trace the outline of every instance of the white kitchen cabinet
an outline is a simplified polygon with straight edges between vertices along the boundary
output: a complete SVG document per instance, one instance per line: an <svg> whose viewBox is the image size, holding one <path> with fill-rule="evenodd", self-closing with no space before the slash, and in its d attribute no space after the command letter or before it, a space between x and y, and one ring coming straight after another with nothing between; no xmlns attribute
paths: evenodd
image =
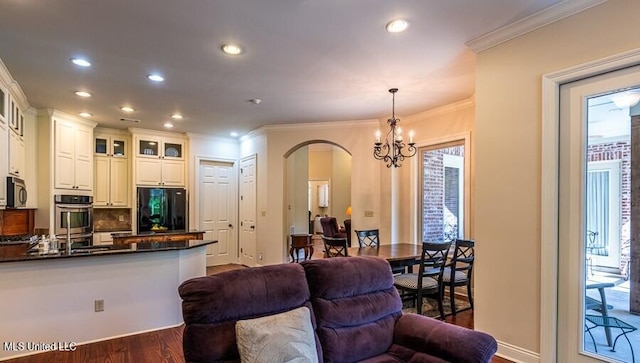
<svg viewBox="0 0 640 363"><path fill-rule="evenodd" d="M24 135L24 114L17 101L10 92L6 97L8 109L7 110L7 117L9 129L14 132L21 137L25 136Z"/></svg>
<svg viewBox="0 0 640 363"><path fill-rule="evenodd" d="M93 135L93 129L70 121L59 118L55 119L54 176L54 187L58 189L65 189L93 191L93 155L92 151Z"/></svg>
<svg viewBox="0 0 640 363"><path fill-rule="evenodd" d="M149 186L157 186L174 187L185 186L185 140L182 138L169 136L159 135L134 134L135 154L135 181L136 185Z"/></svg>
<svg viewBox="0 0 640 363"><path fill-rule="evenodd" d="M6 122L0 121L0 187L0 208L4 208L6 205L6 179L5 175L8 171L9 158L6 156L9 154L8 135L8 131Z"/></svg>
<svg viewBox="0 0 640 363"><path fill-rule="evenodd" d="M121 133L116 130L110 131L106 129L96 129L94 133L94 156L107 156L119 158L127 158L129 153L129 137Z"/></svg>
<svg viewBox="0 0 640 363"><path fill-rule="evenodd" d="M10 174L19 178L24 178L26 166L25 161L25 145L24 141L18 134L14 132L8 131L8 139L9 148L8 152L9 156L9 166L8 170Z"/></svg>
<svg viewBox="0 0 640 363"><path fill-rule="evenodd" d="M114 158L110 157L96 156L94 159L94 167L95 173L94 178L95 182L94 187L94 207L128 207L129 203L129 170L128 160L123 158Z"/></svg>
<svg viewBox="0 0 640 363"><path fill-rule="evenodd" d="M7 110L8 96L8 92L3 88L1 84L0 85L0 125L4 125L6 130L7 118ZM4 140L6 139L1 139Z"/></svg>
<svg viewBox="0 0 640 363"><path fill-rule="evenodd" d="M130 198L129 162L128 158L129 150L129 137L115 130L111 131L104 129L96 129L94 136L94 207L128 207Z"/></svg>

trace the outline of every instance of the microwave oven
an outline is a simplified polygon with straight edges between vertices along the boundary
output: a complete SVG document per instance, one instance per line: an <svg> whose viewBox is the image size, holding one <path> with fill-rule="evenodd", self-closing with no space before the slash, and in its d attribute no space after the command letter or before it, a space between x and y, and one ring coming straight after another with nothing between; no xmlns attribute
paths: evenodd
<svg viewBox="0 0 640 363"><path fill-rule="evenodd" d="M6 185L7 189L7 208L11 208L26 207L27 200L27 196L28 196L24 180L14 177L7 177L7 181Z"/></svg>

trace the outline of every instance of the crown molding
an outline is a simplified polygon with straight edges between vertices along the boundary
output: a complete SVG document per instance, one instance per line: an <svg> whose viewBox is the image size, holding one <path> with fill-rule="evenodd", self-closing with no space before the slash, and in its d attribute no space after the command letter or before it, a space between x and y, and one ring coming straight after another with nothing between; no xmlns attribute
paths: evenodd
<svg viewBox="0 0 640 363"><path fill-rule="evenodd" d="M359 127L365 127L378 126L380 121L373 119L368 119L366 120L343 121L325 122L306 123L288 124L282 124L266 125L258 129L266 131L300 130L303 129L328 129L339 128L341 129Z"/></svg>
<svg viewBox="0 0 640 363"><path fill-rule="evenodd" d="M415 122L436 117L447 114L460 111L466 109L475 107L475 95L470 98L464 100L449 104L426 111L416 114L409 116L403 118L402 121L409 123Z"/></svg>
<svg viewBox="0 0 640 363"><path fill-rule="evenodd" d="M72 122L90 127L93 129L97 127L98 123L94 121L90 120L77 116L58 110L50 108L45 108L41 109L38 109L37 112L38 117L55 118L59 117Z"/></svg>
<svg viewBox="0 0 640 363"><path fill-rule="evenodd" d="M608 0L565 0L522 19L465 43L472 51L478 53L505 42L540 28L598 5Z"/></svg>
<svg viewBox="0 0 640 363"><path fill-rule="evenodd" d="M215 135L210 135L201 133L191 132L187 132L186 134L187 138L192 139L196 139L210 141L216 141L228 143L239 143L239 140L237 138L227 137L223 137Z"/></svg>

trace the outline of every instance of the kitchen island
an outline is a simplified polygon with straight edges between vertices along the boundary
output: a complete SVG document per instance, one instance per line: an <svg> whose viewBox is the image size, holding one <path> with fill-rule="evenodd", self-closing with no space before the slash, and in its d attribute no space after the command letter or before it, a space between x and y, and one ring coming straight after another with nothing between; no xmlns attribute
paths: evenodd
<svg viewBox="0 0 640 363"><path fill-rule="evenodd" d="M0 289L4 298L0 300L0 322L5 329L0 329L0 340L4 342L42 343L67 343L80 344L182 325L181 302L177 292L178 285L187 279L206 275L206 246L218 241L206 240L187 241L134 243L110 248L77 249L72 253L42 254L25 252L0 258ZM39 352L22 349L0 349L0 360Z"/></svg>

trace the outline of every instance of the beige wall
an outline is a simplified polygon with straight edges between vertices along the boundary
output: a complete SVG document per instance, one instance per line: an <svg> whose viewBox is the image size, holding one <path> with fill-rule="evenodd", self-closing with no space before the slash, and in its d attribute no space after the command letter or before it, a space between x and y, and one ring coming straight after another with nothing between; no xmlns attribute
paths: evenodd
<svg viewBox="0 0 640 363"><path fill-rule="evenodd" d="M356 177L357 186L351 189L351 200L353 209L359 211L352 216L354 226L367 224L380 225L380 174L382 170L379 162L371 157L373 135L378 121L364 121L348 122L265 127L242 142L240 158L257 153L257 168L258 172L257 187L258 228L260 235L257 241L257 253L263 253L262 265L280 263L286 259L287 248L286 233L286 214L284 209L285 191L285 155L302 144L329 141L347 150L352 156L352 186ZM364 217L364 210L376 211L373 217ZM357 178L358 175L366 175L366 178Z"/></svg>
<svg viewBox="0 0 640 363"><path fill-rule="evenodd" d="M403 118L401 122L404 130L413 130L415 134L414 139L417 148L467 138L473 139L474 119L475 110L473 100L467 100ZM411 159L406 159L403 167L397 169L400 175L396 188L400 190L400 207L398 211L399 217L397 242L416 242L420 240L416 223L420 217L417 202L418 185L420 165L419 166L419 153ZM469 158L470 174L466 182L470 189L466 219L472 227L467 228L465 237L473 238L473 154L468 149L465 157ZM384 178L383 189L391 189L391 178ZM382 193L389 197L390 193Z"/></svg>
<svg viewBox="0 0 640 363"><path fill-rule="evenodd" d="M350 155L342 150L334 150L332 153L332 194L330 197L332 205L332 215L336 217L340 225L343 225L343 221L348 218L346 214L347 207L350 205L351 187L351 169L352 159Z"/></svg>
<svg viewBox="0 0 640 363"><path fill-rule="evenodd" d="M637 26L637 15L640 11L640 2L633 0L610 1L480 53L477 58L475 157L475 238L477 243L475 277L475 328L492 333L497 340L535 353L540 352L540 314L541 186L541 81L543 75L640 47Z"/></svg>

